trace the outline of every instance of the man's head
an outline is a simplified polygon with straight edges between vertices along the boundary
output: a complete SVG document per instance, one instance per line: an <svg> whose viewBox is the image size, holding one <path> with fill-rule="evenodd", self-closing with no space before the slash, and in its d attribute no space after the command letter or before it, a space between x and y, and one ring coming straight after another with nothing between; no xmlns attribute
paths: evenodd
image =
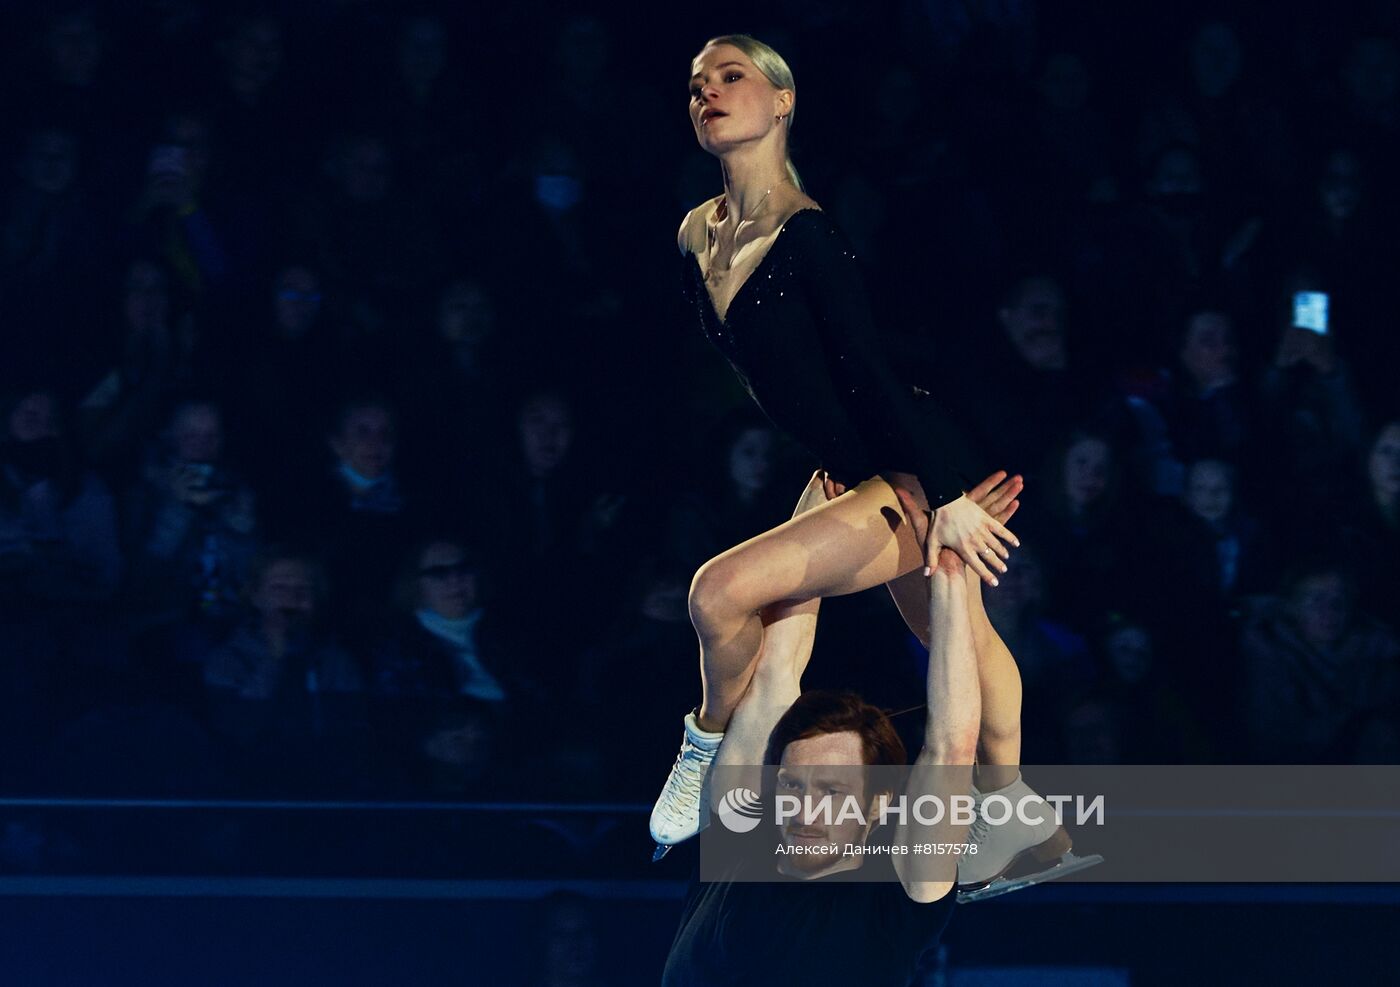
<svg viewBox="0 0 1400 987"><path fill-rule="evenodd" d="M229 86L240 99L249 104L256 103L281 71L284 58L284 35L282 23L276 16L269 14L255 14L231 18L226 25L224 35L220 40L218 48L223 60L225 78Z"/></svg>
<svg viewBox="0 0 1400 987"><path fill-rule="evenodd" d="M212 402L200 400L183 401L173 410L169 422L168 431L170 447L174 456L182 462L208 464L215 463L222 454L224 435L222 416L219 407Z"/></svg>
<svg viewBox="0 0 1400 987"><path fill-rule="evenodd" d="M1231 383L1235 380L1238 363L1238 354L1232 321L1227 314L1216 310L1204 309L1191 314L1183 330L1179 358L1182 366L1199 392L1204 392Z"/></svg>
<svg viewBox="0 0 1400 987"><path fill-rule="evenodd" d="M463 278L451 282L444 291L439 302L437 327L439 336L454 347L476 348L495 331L495 306L483 284L475 280Z"/></svg>
<svg viewBox="0 0 1400 987"><path fill-rule="evenodd" d="M1356 589L1354 577L1345 567L1324 560L1298 566L1285 580L1285 597L1293 623L1305 643L1316 652L1326 654L1341 643L1351 626L1355 615Z"/></svg>
<svg viewBox="0 0 1400 987"><path fill-rule="evenodd" d="M1067 362L1064 321L1065 300L1063 291L1053 278L1037 275L1024 278L1017 282L1005 296L998 310L998 318L1009 339L1026 364L1036 371L1057 371L1065 369Z"/></svg>
<svg viewBox="0 0 1400 987"><path fill-rule="evenodd" d="M1213 526L1222 525L1229 517L1234 504L1235 477L1233 468L1229 464L1217 460L1203 459L1192 464L1188 470L1183 497L1183 502L1191 513L1201 520Z"/></svg>
<svg viewBox="0 0 1400 987"><path fill-rule="evenodd" d="M800 851L783 855L780 872L807 880L858 864L862 857L841 857L840 849L847 843L864 844L878 819L880 801L892 794L886 791L868 791L866 766L906 765L907 751L887 715L852 692L815 691L802 694L772 729L763 763L777 766L775 796L795 796L802 807L816 807L822 798L831 797L830 815L798 813L782 822L781 835L786 846L836 846L835 854ZM842 813L843 806L858 805L859 813Z"/></svg>
<svg viewBox="0 0 1400 987"><path fill-rule="evenodd" d="M374 399L348 401L342 408L334 430L329 439L331 449L341 462L368 480L378 480L388 474L392 467L396 449L396 425L394 413L387 403Z"/></svg>
<svg viewBox="0 0 1400 987"><path fill-rule="evenodd" d="M572 445L574 429L571 410L567 401L561 394L549 391L541 391L531 395L522 405L517 420L523 458L531 477L542 479L552 476L564 463Z"/></svg>
<svg viewBox="0 0 1400 987"><path fill-rule="evenodd" d="M264 625L286 630L304 627L312 623L326 592L324 578L319 563L309 556L293 550L272 547L266 550L254 561L247 588L247 599Z"/></svg>

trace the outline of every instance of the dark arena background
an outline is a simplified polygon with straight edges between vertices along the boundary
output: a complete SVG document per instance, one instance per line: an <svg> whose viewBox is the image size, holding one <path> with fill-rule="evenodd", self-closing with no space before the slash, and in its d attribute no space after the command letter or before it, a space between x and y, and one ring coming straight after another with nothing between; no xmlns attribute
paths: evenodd
<svg viewBox="0 0 1400 987"><path fill-rule="evenodd" d="M908 381L971 409L995 464L1025 475L1020 550L988 609L1022 667L1025 759L1032 764L1241 764L1400 762L1400 288L1400 7L1393 3L1155 3L799 0L767 5L400 4L349 0L275 4L137 1L5 5L0 12L0 340L0 980L7 984L460 984L612 987L659 982L695 856L685 847L653 866L646 819L699 690L686 589L701 562L784 519L815 465L767 424L683 305L676 228L687 210L724 190L716 161L698 149L686 108L689 62L709 36L743 30L785 54L799 83L792 152L808 189L856 245L889 349ZM1060 883L958 908L919 985L1392 982L1399 955L1395 885ZM921 703L924 655L879 591L828 603L806 684L854 687L890 710ZM1295 328L1297 293L1327 295L1326 333Z"/></svg>

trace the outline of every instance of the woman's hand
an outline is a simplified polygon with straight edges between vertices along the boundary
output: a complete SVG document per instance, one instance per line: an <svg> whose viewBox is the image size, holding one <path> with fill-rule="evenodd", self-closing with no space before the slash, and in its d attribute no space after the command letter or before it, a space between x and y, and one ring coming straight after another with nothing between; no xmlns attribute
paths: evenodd
<svg viewBox="0 0 1400 987"><path fill-rule="evenodd" d="M1005 560L1009 559L1009 552L1002 541L1019 548L1019 540L1003 524L1019 507L1017 496L1024 486L1020 476L1007 479L1004 471L997 471L957 500L944 505L929 515L906 489L895 487L895 492L925 551L925 575L931 575L942 548L951 549L989 585L997 587L998 581L987 562L1003 573L1007 571Z"/></svg>
<svg viewBox="0 0 1400 987"><path fill-rule="evenodd" d="M967 496L997 521L1005 525L1020 507L1018 498L1024 487L1024 479L1019 475L1008 478L1005 471L997 471L968 492Z"/></svg>

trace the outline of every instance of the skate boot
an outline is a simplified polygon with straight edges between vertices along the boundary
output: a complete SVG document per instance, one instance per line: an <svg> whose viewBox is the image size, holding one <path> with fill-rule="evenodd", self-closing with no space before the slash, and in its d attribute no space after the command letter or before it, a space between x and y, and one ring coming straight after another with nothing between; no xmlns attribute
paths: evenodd
<svg viewBox="0 0 1400 987"><path fill-rule="evenodd" d="M683 740L679 754L650 816L650 832L657 845L652 860L656 862L663 858L671 847L697 834L701 827L701 803L703 781L723 739L723 732L709 732L699 729L694 710L685 716Z"/></svg>
<svg viewBox="0 0 1400 987"><path fill-rule="evenodd" d="M962 903L982 900L1069 875L1103 861L1100 855L1080 857L1072 853L1072 841L1063 826L1057 823L1054 807L1031 789L1019 775L1011 785L993 792L974 791L975 818L969 829L968 841L978 846L976 854L964 854L959 858L957 900ZM982 814L983 801L990 795L1004 796L1011 802L1012 813L1005 823L993 825ZM1024 801L1024 816L1041 821L1027 825L1015 810ZM1004 809L999 806L995 813L999 818Z"/></svg>

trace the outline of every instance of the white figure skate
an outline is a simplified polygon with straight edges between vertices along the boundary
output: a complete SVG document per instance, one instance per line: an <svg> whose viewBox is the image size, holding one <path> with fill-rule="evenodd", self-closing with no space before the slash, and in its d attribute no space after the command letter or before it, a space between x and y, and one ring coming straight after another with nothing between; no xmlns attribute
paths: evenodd
<svg viewBox="0 0 1400 987"><path fill-rule="evenodd" d="M661 860L671 847L696 835L701 829L701 807L703 783L723 738L723 732L711 732L700 730L694 711L686 715L683 740L679 753L650 817L650 832L657 845L652 858L653 862Z"/></svg>
<svg viewBox="0 0 1400 987"><path fill-rule="evenodd" d="M1102 862L1101 855L1076 856L1072 851L1072 842L1066 830L1057 822L1054 807L1039 796L1019 776L1011 785L993 792L974 791L976 816L970 828L968 841L978 846L977 854L965 854L959 859L957 902L966 903L984 900L1072 874ZM992 825L982 814L983 801L990 795L1004 796L1027 817L1041 820L1027 825L1015 810L1004 824Z"/></svg>

